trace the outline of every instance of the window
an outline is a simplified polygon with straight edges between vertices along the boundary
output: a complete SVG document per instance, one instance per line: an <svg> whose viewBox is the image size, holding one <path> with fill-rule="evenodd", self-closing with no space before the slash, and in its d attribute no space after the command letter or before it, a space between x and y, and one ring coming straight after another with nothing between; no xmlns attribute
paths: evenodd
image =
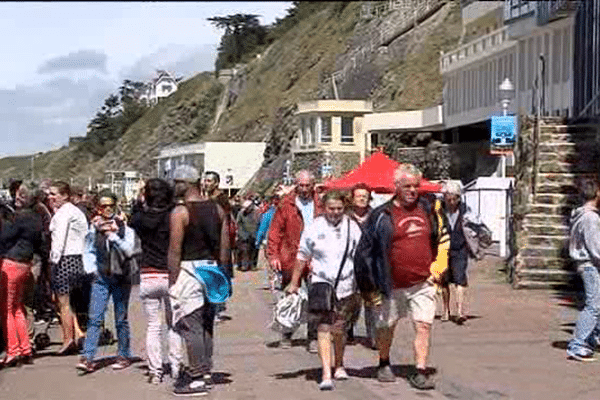
<svg viewBox="0 0 600 400"><path fill-rule="evenodd" d="M323 143L329 143L332 141L331 130L331 117L329 116L324 116L320 118L320 142Z"/></svg>
<svg viewBox="0 0 600 400"><path fill-rule="evenodd" d="M353 131L353 117L342 117L341 136L341 143L352 143L354 142Z"/></svg>
<svg viewBox="0 0 600 400"><path fill-rule="evenodd" d="M318 127L317 122L317 118L315 117L311 117L310 120L309 140L308 144L313 145L316 143L317 131Z"/></svg>
<svg viewBox="0 0 600 400"><path fill-rule="evenodd" d="M301 130L300 141L300 145L306 145L308 142L308 124L305 118L301 118Z"/></svg>

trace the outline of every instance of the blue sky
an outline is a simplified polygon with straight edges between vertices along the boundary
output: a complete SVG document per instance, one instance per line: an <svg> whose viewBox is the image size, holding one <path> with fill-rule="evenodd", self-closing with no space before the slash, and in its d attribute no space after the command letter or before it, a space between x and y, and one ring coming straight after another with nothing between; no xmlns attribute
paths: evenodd
<svg viewBox="0 0 600 400"><path fill-rule="evenodd" d="M186 79L201 71L213 70L217 47L222 33L211 25L205 18L239 13L261 14L260 20L265 26L284 16L292 2L43 2L0 2L0 36L4 39L0 51L0 156L25 154L57 148L67 143L69 136L85 135L87 124L100 107L109 93L115 93L123 79L144 80L152 77L156 68L165 68Z"/></svg>

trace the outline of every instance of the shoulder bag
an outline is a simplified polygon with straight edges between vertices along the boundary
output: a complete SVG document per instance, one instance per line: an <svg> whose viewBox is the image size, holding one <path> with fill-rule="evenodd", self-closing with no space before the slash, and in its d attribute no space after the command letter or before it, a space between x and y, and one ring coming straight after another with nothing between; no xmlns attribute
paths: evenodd
<svg viewBox="0 0 600 400"><path fill-rule="evenodd" d="M308 293L308 311L312 313L316 313L333 311L336 298L336 289L348 254L350 238L350 222L348 218L348 230L345 250L339 268L333 287L329 282L317 282L309 284Z"/></svg>

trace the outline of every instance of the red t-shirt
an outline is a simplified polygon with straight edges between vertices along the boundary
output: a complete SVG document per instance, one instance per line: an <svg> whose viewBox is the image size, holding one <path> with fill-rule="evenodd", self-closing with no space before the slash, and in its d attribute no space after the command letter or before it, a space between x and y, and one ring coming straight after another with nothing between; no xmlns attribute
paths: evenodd
<svg viewBox="0 0 600 400"><path fill-rule="evenodd" d="M392 206L392 221L394 229L390 251L390 262L392 278L394 288L406 288L425 281L430 275L430 267L433 260L430 238L431 228L428 216L423 207L418 204L408 209L401 206Z"/></svg>

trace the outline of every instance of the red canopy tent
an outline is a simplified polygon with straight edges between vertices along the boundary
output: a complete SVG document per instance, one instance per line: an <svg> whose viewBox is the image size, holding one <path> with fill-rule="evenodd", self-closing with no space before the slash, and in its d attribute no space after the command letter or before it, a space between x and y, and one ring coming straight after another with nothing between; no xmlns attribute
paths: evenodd
<svg viewBox="0 0 600 400"><path fill-rule="evenodd" d="M393 193L395 190L395 185L393 180L394 170L401 164L391 159L381 152L376 152L368 158L359 166L342 177L324 182L323 185L326 189L351 189L359 183L363 183L373 191L379 193ZM440 192L442 188L441 185L431 182L423 178L419 190L421 192Z"/></svg>

